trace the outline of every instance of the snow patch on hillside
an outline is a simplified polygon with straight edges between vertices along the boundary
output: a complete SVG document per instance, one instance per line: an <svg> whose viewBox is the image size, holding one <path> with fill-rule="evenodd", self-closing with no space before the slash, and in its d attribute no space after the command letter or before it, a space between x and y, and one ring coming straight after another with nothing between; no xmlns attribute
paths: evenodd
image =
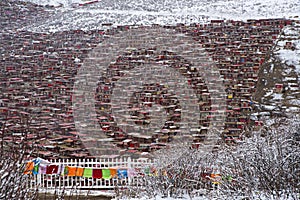
<svg viewBox="0 0 300 200"><path fill-rule="evenodd" d="M51 16L48 20L42 21L26 28L32 31L42 32L49 31L60 31L76 29L99 29L103 28L100 24L107 23L111 23L114 25L131 25L135 24L142 25L160 24L162 25L169 24L173 25L177 23L183 23L187 24L194 23L204 23L211 19L229 19L240 20L266 18L287 18L299 15L300 7L299 0L255 0L251 1L237 0L186 0L184 1L176 0L111 0L87 1L95 3L78 6L78 3L88 2L81 0L22 0L44 5L48 4L57 6L61 4L64 6L57 8L56 13Z"/></svg>
<svg viewBox="0 0 300 200"><path fill-rule="evenodd" d="M85 1L81 0L21 0L24 1L29 2L40 5L47 6L45 5L54 6L63 6L68 7L72 5L74 3L81 3Z"/></svg>
<svg viewBox="0 0 300 200"><path fill-rule="evenodd" d="M295 68L295 70L300 77L300 22L298 22L298 24L292 27L286 27L284 30L284 36L281 36L282 40L278 42L279 49L276 53L282 61L288 65L296 67ZM287 43L291 43L291 47L287 48Z"/></svg>

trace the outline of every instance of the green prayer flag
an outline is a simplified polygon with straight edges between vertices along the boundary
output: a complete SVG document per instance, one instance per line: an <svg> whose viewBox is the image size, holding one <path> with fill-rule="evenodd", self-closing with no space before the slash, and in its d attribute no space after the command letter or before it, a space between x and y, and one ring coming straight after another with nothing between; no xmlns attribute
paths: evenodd
<svg viewBox="0 0 300 200"><path fill-rule="evenodd" d="M148 167L147 166L144 170L144 172L146 175L150 175L150 168Z"/></svg>
<svg viewBox="0 0 300 200"><path fill-rule="evenodd" d="M102 169L102 178L105 179L111 179L111 173L109 169Z"/></svg>
<svg viewBox="0 0 300 200"><path fill-rule="evenodd" d="M38 174L39 169L39 165L35 165L32 172L34 175Z"/></svg>
<svg viewBox="0 0 300 200"><path fill-rule="evenodd" d="M62 174L63 175L68 175L68 168L69 167L65 166L63 171Z"/></svg>
<svg viewBox="0 0 300 200"><path fill-rule="evenodd" d="M91 168L84 168L83 177L90 178L92 177L93 173L93 169Z"/></svg>

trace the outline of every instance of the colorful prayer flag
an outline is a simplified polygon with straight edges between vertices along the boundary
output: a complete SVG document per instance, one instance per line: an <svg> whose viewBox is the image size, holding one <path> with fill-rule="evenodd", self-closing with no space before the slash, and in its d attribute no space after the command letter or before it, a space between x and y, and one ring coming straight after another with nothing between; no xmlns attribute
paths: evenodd
<svg viewBox="0 0 300 200"><path fill-rule="evenodd" d="M129 168L128 171L128 177L133 177L137 176L137 171L136 173L135 169Z"/></svg>
<svg viewBox="0 0 300 200"><path fill-rule="evenodd" d="M118 169L117 172L119 178L127 178L128 176L127 169Z"/></svg>
<svg viewBox="0 0 300 200"><path fill-rule="evenodd" d="M101 179L102 177L102 169L96 169L98 168L94 169L93 169L92 173L92 177L96 179Z"/></svg>
<svg viewBox="0 0 300 200"><path fill-rule="evenodd" d="M150 168L148 167L147 166L144 170L144 172L146 175L150 175Z"/></svg>
<svg viewBox="0 0 300 200"><path fill-rule="evenodd" d="M39 165L38 174L46 174L46 172L47 166L43 164L41 164Z"/></svg>
<svg viewBox="0 0 300 200"><path fill-rule="evenodd" d="M111 179L112 176L111 175L110 169L102 169L102 178L105 179Z"/></svg>
<svg viewBox="0 0 300 200"><path fill-rule="evenodd" d="M83 173L83 177L89 178L93 177L93 169L91 168L84 168Z"/></svg>
<svg viewBox="0 0 300 200"><path fill-rule="evenodd" d="M108 169L110 170L111 177L113 178L117 177L117 169L113 168Z"/></svg>
<svg viewBox="0 0 300 200"><path fill-rule="evenodd" d="M34 162L32 161L28 161L30 162L27 162L25 167L24 174L32 174L32 170L34 169Z"/></svg>
<svg viewBox="0 0 300 200"><path fill-rule="evenodd" d="M36 175L38 174L39 170L39 164L37 165L35 165L32 171L33 174Z"/></svg>
<svg viewBox="0 0 300 200"><path fill-rule="evenodd" d="M71 176L75 176L76 175L76 171L77 167L69 166L66 167L68 171L68 174L66 175Z"/></svg>
<svg viewBox="0 0 300 200"><path fill-rule="evenodd" d="M80 167L77 167L75 174L75 176L81 176L79 177L83 176L84 168Z"/></svg>
<svg viewBox="0 0 300 200"><path fill-rule="evenodd" d="M57 174L58 172L59 166L57 165L48 165L46 169L46 174Z"/></svg>

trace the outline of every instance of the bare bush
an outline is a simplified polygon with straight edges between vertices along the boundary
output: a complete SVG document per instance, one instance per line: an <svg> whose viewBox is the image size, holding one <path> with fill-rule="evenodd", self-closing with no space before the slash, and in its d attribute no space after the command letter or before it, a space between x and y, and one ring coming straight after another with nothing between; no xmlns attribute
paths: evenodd
<svg viewBox="0 0 300 200"><path fill-rule="evenodd" d="M158 196L178 198L185 197L193 198L200 195L207 198L245 199L299 199L299 189L300 165L299 154L300 156L299 140L300 120L296 118L290 119L285 118L272 121L263 129L257 132L253 132L251 138L245 138L241 144L228 146L225 144L221 145L216 152L192 149L187 146L179 146L157 152L157 157L156 164L153 169L148 175L138 179L129 189L128 195L139 198L143 197L154 198ZM212 177L213 174L220 174L217 180Z"/></svg>
<svg viewBox="0 0 300 200"><path fill-rule="evenodd" d="M300 124L300 120L296 118L291 119L277 119L273 121L265 128L257 132L253 132L252 136L244 141L244 143L229 151L228 150L224 151L222 161L222 173L225 175L233 176L234 181L225 180L221 186L221 192L228 194L235 194L239 196L246 196L250 199L258 199L262 198L273 199L299 199L300 169L300 161L299 157L300 153L299 142Z"/></svg>
<svg viewBox="0 0 300 200"><path fill-rule="evenodd" d="M23 174L24 170L25 156L24 151L25 147L21 144L19 147L15 146L14 148L8 147L4 147L6 148L0 150L1 151L0 170L0 199L35 199L36 195L36 192L29 189L27 184L28 176Z"/></svg>
<svg viewBox="0 0 300 200"><path fill-rule="evenodd" d="M0 137L1 142L0 151L0 199L36 199L37 191L30 190L27 183L28 179L28 175L24 174L25 165L24 165L29 156L33 150L33 146L30 147L26 141L26 137L17 138L13 137L13 134L9 132L4 123L1 128ZM13 141L9 142L5 141L6 137L11 137Z"/></svg>
<svg viewBox="0 0 300 200"><path fill-rule="evenodd" d="M138 198L145 197L150 198L154 198L157 196L164 197L181 198L186 197L193 198L199 190L203 189L209 191L213 186L208 176L214 171L214 165L217 170L216 161L217 154L212 153L190 148L188 145L184 145L166 149L156 152L156 160L155 165L149 168L145 176L141 177L129 187L130 192L129 194Z"/></svg>

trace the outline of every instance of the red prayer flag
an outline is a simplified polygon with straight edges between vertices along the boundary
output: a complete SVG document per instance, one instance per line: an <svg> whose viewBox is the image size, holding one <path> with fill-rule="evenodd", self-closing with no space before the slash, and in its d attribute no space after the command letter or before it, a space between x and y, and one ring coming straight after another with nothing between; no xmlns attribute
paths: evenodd
<svg viewBox="0 0 300 200"><path fill-rule="evenodd" d="M93 169L93 172L92 177L97 179L101 179L102 177L102 169Z"/></svg>
<svg viewBox="0 0 300 200"><path fill-rule="evenodd" d="M49 165L48 167L47 165L46 174L57 174L58 172L58 170L59 166L57 165Z"/></svg>

